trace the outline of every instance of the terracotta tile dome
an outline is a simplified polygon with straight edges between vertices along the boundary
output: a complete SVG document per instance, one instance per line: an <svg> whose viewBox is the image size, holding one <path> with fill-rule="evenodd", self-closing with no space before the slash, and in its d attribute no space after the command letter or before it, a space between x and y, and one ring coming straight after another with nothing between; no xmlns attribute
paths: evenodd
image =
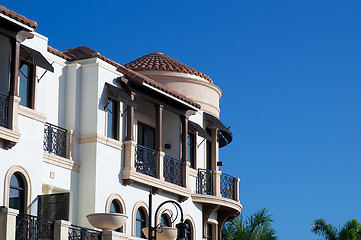
<svg viewBox="0 0 361 240"><path fill-rule="evenodd" d="M126 67L132 70L139 71L155 70L162 71L169 71L183 73L191 74L203 78L211 83L213 83L212 79L208 76L199 71L180 62L174 59L159 52L154 52L139 58L135 60L124 65Z"/></svg>

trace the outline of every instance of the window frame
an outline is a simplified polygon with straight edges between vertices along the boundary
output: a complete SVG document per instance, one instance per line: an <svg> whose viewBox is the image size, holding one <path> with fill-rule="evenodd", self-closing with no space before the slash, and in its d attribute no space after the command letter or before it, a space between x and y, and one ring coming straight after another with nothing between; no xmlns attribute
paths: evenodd
<svg viewBox="0 0 361 240"><path fill-rule="evenodd" d="M35 65L29 60L27 60L22 57L20 61L19 72L18 87L18 91L20 99L21 99L19 104L22 106L32 109L35 109L36 88L36 80L35 82L36 74L36 65ZM24 104L24 96L21 96L21 81L23 73L22 73L21 69L25 64L28 68L28 76L25 76L27 80L27 85L26 94L25 99L26 97L26 101Z"/></svg>
<svg viewBox="0 0 361 240"><path fill-rule="evenodd" d="M188 131L187 142L188 147L187 150L188 157L187 155L188 160L190 163L190 168L197 169L197 140L198 134L195 132Z"/></svg>
<svg viewBox="0 0 361 240"><path fill-rule="evenodd" d="M107 105L105 111L106 109L106 127L105 131L106 133L106 137L117 140L119 141L120 133L120 102L117 100L109 96L107 96ZM110 116L109 112L113 113L112 114L112 119L111 121L112 125L111 136L109 133L109 114ZM109 105L113 106L112 107L112 109L110 112Z"/></svg>

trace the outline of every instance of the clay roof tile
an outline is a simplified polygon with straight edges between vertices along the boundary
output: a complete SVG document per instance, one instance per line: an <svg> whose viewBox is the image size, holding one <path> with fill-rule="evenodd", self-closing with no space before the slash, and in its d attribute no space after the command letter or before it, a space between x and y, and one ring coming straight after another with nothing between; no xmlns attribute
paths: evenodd
<svg viewBox="0 0 361 240"><path fill-rule="evenodd" d="M0 5L0 13L6 15L6 16L24 24L30 27L35 31L37 27L37 23L34 21L25 17L25 16L19 14L13 11L8 9L5 7Z"/></svg>
<svg viewBox="0 0 361 240"><path fill-rule="evenodd" d="M190 74L198 76L212 83L213 83L212 79L208 76L195 69L188 66L174 59L159 52L153 52L139 58L124 65L126 67L135 71L154 70L158 70L178 72ZM144 69L139 66L145 65L148 66Z"/></svg>

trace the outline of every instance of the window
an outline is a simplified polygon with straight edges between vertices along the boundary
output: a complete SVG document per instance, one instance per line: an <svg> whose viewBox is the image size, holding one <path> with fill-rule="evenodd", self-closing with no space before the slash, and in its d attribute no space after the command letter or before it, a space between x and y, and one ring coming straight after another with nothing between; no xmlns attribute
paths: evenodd
<svg viewBox="0 0 361 240"><path fill-rule="evenodd" d="M114 199L111 203L110 206L109 212L112 213L121 213L123 212L121 207L118 201ZM121 227L115 230L115 231L119 232L123 232L123 227Z"/></svg>
<svg viewBox="0 0 361 240"><path fill-rule="evenodd" d="M118 110L119 102L115 100L110 98L108 98L107 113L107 137L115 139L118 139L118 114L119 116Z"/></svg>
<svg viewBox="0 0 361 240"><path fill-rule="evenodd" d="M19 82L19 95L21 99L20 104L27 107L32 108L33 108L34 88L34 83L35 85L34 78L34 65L24 61L21 61L19 72L20 81Z"/></svg>
<svg viewBox="0 0 361 240"><path fill-rule="evenodd" d="M192 168L196 168L195 164L195 160L196 156L195 157L196 151L196 135L192 132L188 132L188 140L187 138L188 144L188 160L190 163L190 167Z"/></svg>
<svg viewBox="0 0 361 240"><path fill-rule="evenodd" d="M151 149L155 149L155 130L154 128L147 125L139 122L138 125L138 144Z"/></svg>
<svg viewBox="0 0 361 240"><path fill-rule="evenodd" d="M166 226L164 227L169 227L171 226L170 221L170 220L167 214L162 214L161 217L160 221L160 225L161 227Z"/></svg>
<svg viewBox="0 0 361 240"><path fill-rule="evenodd" d="M212 141L207 140L206 143L206 169L212 170ZM212 133L210 129L207 129L207 133L211 136L212 136Z"/></svg>
<svg viewBox="0 0 361 240"><path fill-rule="evenodd" d="M142 233L142 229L146 227L146 217L145 210L143 208L139 208L136 214L136 223L135 236L141 238L146 238L143 232Z"/></svg>
<svg viewBox="0 0 361 240"><path fill-rule="evenodd" d="M11 176L10 180L10 184L9 201L9 208L11 208L19 210L19 212L24 213L25 209L25 186L24 181L20 173L15 173Z"/></svg>
<svg viewBox="0 0 361 240"><path fill-rule="evenodd" d="M207 225L207 239L212 240L213 238L213 225L209 223Z"/></svg>
<svg viewBox="0 0 361 240"><path fill-rule="evenodd" d="M187 227L186 230L186 239L189 240L193 240L192 235L193 235L192 232L192 225L190 221L188 220L185 221Z"/></svg>

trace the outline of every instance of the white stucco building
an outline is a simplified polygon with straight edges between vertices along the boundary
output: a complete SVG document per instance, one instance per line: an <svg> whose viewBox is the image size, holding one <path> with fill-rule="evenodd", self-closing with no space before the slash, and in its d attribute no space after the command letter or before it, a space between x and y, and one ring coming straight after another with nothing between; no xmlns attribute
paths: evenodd
<svg viewBox="0 0 361 240"><path fill-rule="evenodd" d="M102 212L119 212L128 216L125 225L116 231L101 234L104 239L144 239L141 228L147 226L149 213L148 198L150 190L153 194L152 217L158 205L167 200L175 200L181 205L188 228L187 239L220 239L220 231L224 223L239 215L242 209L239 199L239 179L222 173L219 169L219 149L232 141L232 135L219 119L219 102L222 92L208 76L161 53L151 53L124 65L119 64L84 46L74 48L64 51L59 51L49 46L47 38L35 32L37 23L1 6L0 8L0 207L0 235L0 239L35 239L34 231L40 239L80 239L81 233L85 239L96 239L101 233L80 227L92 228L85 215ZM163 225L173 226L177 223L171 213L172 207L161 212L157 221Z"/></svg>

